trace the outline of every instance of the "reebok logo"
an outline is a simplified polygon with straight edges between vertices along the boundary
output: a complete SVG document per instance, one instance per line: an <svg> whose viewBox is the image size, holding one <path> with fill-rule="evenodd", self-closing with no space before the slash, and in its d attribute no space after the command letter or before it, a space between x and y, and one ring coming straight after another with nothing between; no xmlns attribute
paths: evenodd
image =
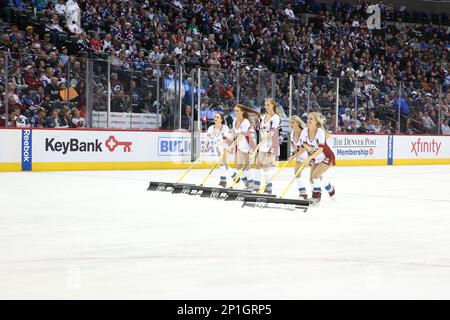
<svg viewBox="0 0 450 320"><path fill-rule="evenodd" d="M419 153L433 153L437 156L439 154L442 144L442 142L435 141L433 138L431 142L426 141L422 141L420 137L416 142L411 142L411 153L414 153L417 157Z"/></svg>

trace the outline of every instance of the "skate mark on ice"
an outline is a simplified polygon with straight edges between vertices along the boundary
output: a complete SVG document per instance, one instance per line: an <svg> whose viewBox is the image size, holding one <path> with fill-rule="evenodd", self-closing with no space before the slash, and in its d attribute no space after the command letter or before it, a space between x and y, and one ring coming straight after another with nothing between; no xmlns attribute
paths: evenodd
<svg viewBox="0 0 450 320"><path fill-rule="evenodd" d="M63 262L102 261L106 261L110 262L116 260L121 263L125 260L269 260L274 261L278 260L287 261L312 262L350 263L380 264L385 265L411 266L422 267L445 268L450 268L450 264L441 264L412 262L401 262L377 260L363 259L330 258L311 258L289 257L270 257L258 256L254 257L246 256L177 256L172 256L157 255L153 256L135 256L113 257L90 257L58 258L54 258L22 260L10 260L0 261L0 264L7 263L53 262Z"/></svg>
<svg viewBox="0 0 450 320"><path fill-rule="evenodd" d="M431 199L423 198L409 197L401 196L387 195L371 194L367 194L351 193L341 192L340 194L344 195L357 196L363 197L378 198L388 198L397 199L408 200L423 201L442 202L449 202L450 204L450 200L440 199Z"/></svg>

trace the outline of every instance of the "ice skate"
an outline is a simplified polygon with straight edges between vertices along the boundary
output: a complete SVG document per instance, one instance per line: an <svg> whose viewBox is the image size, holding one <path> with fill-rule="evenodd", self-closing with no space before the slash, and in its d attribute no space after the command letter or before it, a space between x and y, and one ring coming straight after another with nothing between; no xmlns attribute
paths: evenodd
<svg viewBox="0 0 450 320"><path fill-rule="evenodd" d="M333 190L329 192L330 199L333 201L335 201L335 188L333 188Z"/></svg>
<svg viewBox="0 0 450 320"><path fill-rule="evenodd" d="M307 200L308 198L307 194L305 193L299 193L299 198L302 199Z"/></svg>
<svg viewBox="0 0 450 320"><path fill-rule="evenodd" d="M265 194L267 194L271 195L273 191L272 189L272 185L267 185L264 191Z"/></svg>
<svg viewBox="0 0 450 320"><path fill-rule="evenodd" d="M310 204L315 206L319 204L321 200L321 192L313 191L312 196L312 198L308 200L312 203Z"/></svg>
<svg viewBox="0 0 450 320"><path fill-rule="evenodd" d="M219 187L220 186L224 188L226 188L226 181L220 181L219 183Z"/></svg>

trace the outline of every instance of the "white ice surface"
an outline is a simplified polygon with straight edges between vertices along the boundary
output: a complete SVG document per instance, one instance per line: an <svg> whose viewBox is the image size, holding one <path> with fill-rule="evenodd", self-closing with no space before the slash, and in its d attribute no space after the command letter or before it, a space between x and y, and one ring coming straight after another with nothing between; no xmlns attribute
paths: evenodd
<svg viewBox="0 0 450 320"><path fill-rule="evenodd" d="M450 298L450 166L394 166L390 167L339 167L331 169L328 175L336 187L337 200L333 204L325 193L321 206L304 213L272 209L242 208L238 202L226 202L183 195L145 191L150 180L175 181L181 171L127 171L24 173L0 173L0 298L76 299L80 298L195 299L267 299L370 298L381 299ZM274 189L280 191L293 169L287 168L277 181ZM187 182L199 182L207 171L199 170L188 175ZM296 190L294 185L289 195L295 198ZM209 181L212 185L218 179L216 174Z"/></svg>

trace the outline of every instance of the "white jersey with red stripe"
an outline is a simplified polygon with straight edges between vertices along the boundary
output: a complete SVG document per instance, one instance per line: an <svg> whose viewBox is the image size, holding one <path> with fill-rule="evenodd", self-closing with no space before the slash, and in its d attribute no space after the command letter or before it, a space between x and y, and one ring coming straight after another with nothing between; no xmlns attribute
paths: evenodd
<svg viewBox="0 0 450 320"><path fill-rule="evenodd" d="M259 148L259 151L264 152L268 152L272 149L273 145L273 140L269 138L269 135L272 130L278 130L279 126L280 126L281 120L278 114L274 114L269 118L271 119L265 119L267 118L267 114L266 114L262 116L261 121L259 126L260 130L260 136L261 140L259 141L264 141Z"/></svg>
<svg viewBox="0 0 450 320"><path fill-rule="evenodd" d="M296 141L295 141L294 135L294 131L292 131L291 134L291 141L297 148L298 151L301 147L302 148L303 143L301 135L301 132ZM298 157L297 155L297 160L298 162L302 162L305 161L308 156L308 153L305 149Z"/></svg>
<svg viewBox="0 0 450 320"><path fill-rule="evenodd" d="M220 154L221 153L222 153L226 146L226 140L224 139L228 138L229 131L229 127L225 125L222 125L221 130L216 130L215 125L211 125L208 129L207 131L208 141L209 146L215 146Z"/></svg>
<svg viewBox="0 0 450 320"><path fill-rule="evenodd" d="M248 133L251 127L251 124L249 120L245 119L241 122L240 126L236 128L237 119L236 118L233 122L233 132L236 137L237 137L242 134L242 137L239 142L237 146L238 150L242 152L247 153L249 152L251 148L249 143L246 137L245 137Z"/></svg>
<svg viewBox="0 0 450 320"><path fill-rule="evenodd" d="M301 133L300 138L302 144L305 143L310 146L313 150L313 153L318 149L321 147L323 148L326 142L326 136L324 130L318 127L315 136L311 139L309 138L308 133L308 128L304 128ZM322 152L314 159L314 163L319 163L323 162L326 158L326 156L324 152Z"/></svg>

